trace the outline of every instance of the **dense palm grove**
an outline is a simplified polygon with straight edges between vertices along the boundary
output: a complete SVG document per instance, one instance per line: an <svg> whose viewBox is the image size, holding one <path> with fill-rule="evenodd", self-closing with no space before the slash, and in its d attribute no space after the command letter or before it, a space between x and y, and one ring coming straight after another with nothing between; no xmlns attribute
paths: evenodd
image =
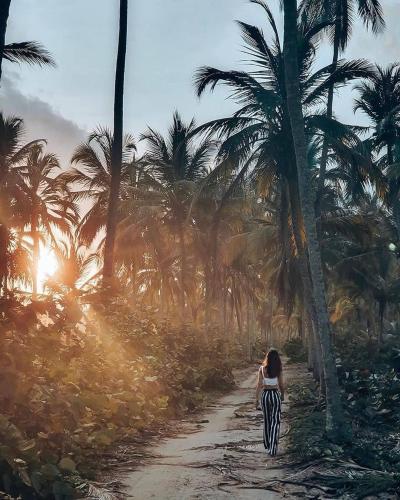
<svg viewBox="0 0 400 500"><path fill-rule="evenodd" d="M267 345L285 345L294 358L304 353L320 389L326 421L321 430L337 448L348 446L361 421L349 405L357 391L356 378L373 371L367 358L374 361L375 393L394 383L381 377L395 376L399 329L400 181L400 64L381 67L368 61L342 59L350 36L352 19L357 15L375 34L384 29L383 13L378 0L304 0L298 10L295 0L283 1L284 31L281 35L266 2L255 0L265 29L238 22L252 72L203 67L195 75L195 92L204 99L219 85L226 87L237 107L233 115L200 124L174 113L166 136L151 128L136 138L122 132L121 79L116 85L114 131L100 127L75 149L69 166L62 165L43 140L24 143L24 118L0 115L0 357L2 414L0 418L2 488L25 498L69 498L79 475L91 478L97 454L123 439L136 439L154 422L196 408L209 388L230 386L230 370L237 359L259 357ZM49 65L54 60L39 44L27 42L4 45L4 35L0 51L3 60ZM354 124L343 124L335 113L335 91L347 85L355 88ZM376 400L357 411L369 410L391 429L400 415L387 406L393 390L380 407ZM45 279L39 279L44 253L51 251L58 268ZM333 63L319 65L318 48L332 41ZM124 62L124 4L122 0L119 63ZM168 371L169 386L156 382L159 371ZM369 119L369 128L356 124L362 114ZM364 385L358 395L366 399ZM385 350L385 363L378 355ZM151 393L152 404L144 404Z"/></svg>

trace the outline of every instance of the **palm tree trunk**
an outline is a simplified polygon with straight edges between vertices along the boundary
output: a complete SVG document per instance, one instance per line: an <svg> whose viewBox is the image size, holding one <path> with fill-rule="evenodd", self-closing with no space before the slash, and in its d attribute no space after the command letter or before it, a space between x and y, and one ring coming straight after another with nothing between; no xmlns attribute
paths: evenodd
<svg viewBox="0 0 400 500"><path fill-rule="evenodd" d="M308 186L312 185L307 163L307 148L301 100L298 65L297 26L297 0L284 0L284 56L285 82L287 97L287 103L293 138L296 160L300 200L308 247L309 266L321 345L326 388L326 430L331 439L337 441L344 437L344 419L335 364L325 292L325 288L319 244L317 236L316 221L312 194Z"/></svg>
<svg viewBox="0 0 400 500"><path fill-rule="evenodd" d="M399 181L394 179L389 181L390 198L390 202L392 209L393 218L396 230L397 239L400 243L400 211L399 188ZM387 147L387 166L394 164L393 145L388 142Z"/></svg>
<svg viewBox="0 0 400 500"><path fill-rule="evenodd" d="M183 223L180 223L178 233L180 250L181 264L181 293L180 297L181 313L181 318L183 322L185 315L186 298L185 300L186 285L187 265L185 238Z"/></svg>
<svg viewBox="0 0 400 500"><path fill-rule="evenodd" d="M379 333L378 341L382 346L384 339L384 318L386 307L386 302L382 300L381 299L378 303L379 309Z"/></svg>
<svg viewBox="0 0 400 500"><path fill-rule="evenodd" d="M36 213L34 212L31 219L31 233L33 244L33 258L32 281L32 293L33 299L37 299L38 287L38 281L39 259L39 242L38 223L38 219Z"/></svg>
<svg viewBox="0 0 400 500"><path fill-rule="evenodd" d="M248 359L251 360L251 327L250 320L251 316L250 307L250 299L248 294L247 293L246 300L246 325L247 343Z"/></svg>
<svg viewBox="0 0 400 500"><path fill-rule="evenodd" d="M225 282L222 290L223 298L223 323L222 325L224 338L225 337L227 336L227 330L228 332L227 325L228 321L227 310L228 292L225 284Z"/></svg>
<svg viewBox="0 0 400 500"><path fill-rule="evenodd" d="M322 199L325 183L327 162L328 158L328 152L329 148L327 139L325 135L321 157L316 200L316 216L320 218L322 207ZM340 9L340 2L336 0L336 19L334 37L333 48L332 71L335 71L338 62L340 39L340 18L341 14ZM328 89L327 107L326 114L327 118L332 119L333 113L334 83Z"/></svg>
<svg viewBox="0 0 400 500"><path fill-rule="evenodd" d="M312 328L312 322L308 310L307 306L304 302L302 311L307 345L307 364L308 370L314 373L315 365L315 347L314 336Z"/></svg>
<svg viewBox="0 0 400 500"><path fill-rule="evenodd" d="M203 265L204 269L204 277L205 293L204 297L205 303L205 323L206 329L210 324L211 319L210 315L211 311L211 280L210 263L206 260ZM225 306L225 298L224 300L224 308Z"/></svg>
<svg viewBox="0 0 400 500"><path fill-rule="evenodd" d="M243 334L242 317L239 302L237 298L238 297L233 297L233 299L235 310L238 327L240 342L242 344L244 340Z"/></svg>
<svg viewBox="0 0 400 500"><path fill-rule="evenodd" d="M11 0L1 0L0 5L0 82L2 75L2 65L6 34L7 24L8 19Z"/></svg>
<svg viewBox="0 0 400 500"><path fill-rule="evenodd" d="M304 244L304 222L302 218L298 186L290 182L289 189L293 234L298 254L298 264L302 284L303 298L312 329L312 337L309 338L313 345L314 363L313 362L314 369L313 373L315 380L319 380L320 384L320 389L324 394L325 388L324 372L321 365L321 342L318 325L318 319L315 302L313 295L313 287L310 275L310 271L308 262L307 249Z"/></svg>
<svg viewBox="0 0 400 500"><path fill-rule="evenodd" d="M116 67L115 88L114 111L114 132L111 156L111 182L107 220L106 236L104 254L103 280L108 281L113 277L114 261L114 251L116 232L118 221L118 216L122 161L123 133L123 113L124 91L125 61L126 57L127 35L128 0L120 0L120 14L119 37L117 61Z"/></svg>
<svg viewBox="0 0 400 500"><path fill-rule="evenodd" d="M8 254L7 250L8 246L8 231L6 225L0 222L0 296L7 296L7 287L8 265Z"/></svg>

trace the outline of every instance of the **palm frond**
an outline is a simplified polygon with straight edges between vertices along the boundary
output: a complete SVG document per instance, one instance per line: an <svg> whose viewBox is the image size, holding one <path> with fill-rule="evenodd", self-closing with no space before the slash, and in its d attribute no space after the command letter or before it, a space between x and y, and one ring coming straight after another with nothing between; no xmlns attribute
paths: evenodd
<svg viewBox="0 0 400 500"><path fill-rule="evenodd" d="M32 65L36 64L40 66L44 66L46 65L55 67L56 65L55 61L50 53L40 44L34 41L29 41L25 42L13 43L5 45L4 49L3 58L11 62L24 62Z"/></svg>

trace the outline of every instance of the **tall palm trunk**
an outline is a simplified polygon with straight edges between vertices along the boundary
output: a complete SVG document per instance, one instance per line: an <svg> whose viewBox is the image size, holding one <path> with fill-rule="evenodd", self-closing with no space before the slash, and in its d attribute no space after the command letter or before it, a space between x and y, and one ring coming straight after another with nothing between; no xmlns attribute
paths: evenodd
<svg viewBox="0 0 400 500"><path fill-rule="evenodd" d="M321 345L326 388L326 430L331 439L340 440L344 435L344 419L335 364L325 292L325 288L319 244L317 236L316 221L312 194L308 188L311 184L310 173L307 167L307 149L300 90L298 62L297 4L296 0L284 0L284 54L285 84L287 96L287 103L292 131L296 160L300 200L308 247L309 266Z"/></svg>
<svg viewBox="0 0 400 500"><path fill-rule="evenodd" d="M125 63L126 56L127 38L128 0L120 0L120 13L119 36L118 51L116 68L114 110L114 134L111 155L111 182L107 221L106 236L104 254L103 281L110 280L113 276L114 251L116 232L118 221L118 216L122 161L123 133L123 113L124 91Z"/></svg>
<svg viewBox="0 0 400 500"><path fill-rule="evenodd" d="M316 202L316 214L318 218L321 214L322 206L322 199L325 183L328 154L329 149L326 135L324 138L320 164L319 176L318 180ZM333 46L332 73L336 69L339 55L340 39L340 27L341 11L340 2L336 0L335 24L335 28ZM328 90L327 107L326 114L327 118L331 119L333 115L334 84L332 83Z"/></svg>
<svg viewBox="0 0 400 500"><path fill-rule="evenodd" d="M227 314L228 291L224 279L222 290L222 299L223 303L222 308L222 329L224 337L227 336L227 323L228 319Z"/></svg>
<svg viewBox="0 0 400 500"><path fill-rule="evenodd" d="M181 266L181 281L180 300L181 314L181 318L183 321L185 316L186 302L186 297L185 299L186 291L186 286L187 264L186 248L185 239L185 235L184 226L182 222L179 225L178 233L180 250Z"/></svg>
<svg viewBox="0 0 400 500"><path fill-rule="evenodd" d="M8 250L7 252L8 244L8 230L5 224L0 222L0 296L7 296L7 289L8 267Z"/></svg>
<svg viewBox="0 0 400 500"><path fill-rule="evenodd" d="M384 336L384 319L386 307L386 303L385 300L379 300L378 302L379 328L379 333L378 340L380 344L383 344Z"/></svg>
<svg viewBox="0 0 400 500"><path fill-rule="evenodd" d="M211 301L212 297L211 292L211 280L212 282L210 264L208 260L208 255L204 260L203 266L204 272L204 286L205 284L204 298L205 308L204 321L207 329L209 327L211 319L210 315L211 311ZM225 305L225 299L223 299L224 307ZM223 286L221 290L224 290ZM224 292L222 296L224 297Z"/></svg>
<svg viewBox="0 0 400 500"><path fill-rule="evenodd" d="M304 222L302 218L302 211L299 196L299 190L297 184L290 183L289 187L291 211L293 235L298 253L298 264L302 284L303 298L309 316L313 334L311 338L313 345L313 351L317 360L321 358L321 348L320 331L318 327L318 319L315 302L313 295L313 287L311 279L307 253L307 249L305 245L303 236L304 232ZM314 378L319 379L320 385L320 390L325 394L325 377L320 362L314 363Z"/></svg>
<svg viewBox="0 0 400 500"><path fill-rule="evenodd" d="M11 0L1 0L0 5L0 82L2 75L2 65L6 34L7 24L8 19Z"/></svg>
<svg viewBox="0 0 400 500"><path fill-rule="evenodd" d="M31 235L33 243L33 256L32 254L33 259L32 280L32 291L33 299L37 299L38 287L38 281L39 259L39 240L38 223L38 219L36 211L34 209L31 219Z"/></svg>
<svg viewBox="0 0 400 500"><path fill-rule="evenodd" d="M392 209L393 218L396 230L397 239L400 243L400 213L399 186L399 182L396 178L389 181L390 202ZM393 145L389 141L387 144L387 166L392 165L394 162Z"/></svg>

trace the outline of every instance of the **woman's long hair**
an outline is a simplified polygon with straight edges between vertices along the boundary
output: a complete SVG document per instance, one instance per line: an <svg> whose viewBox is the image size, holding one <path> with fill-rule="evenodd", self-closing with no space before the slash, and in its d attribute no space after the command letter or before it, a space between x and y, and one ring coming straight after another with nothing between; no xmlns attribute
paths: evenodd
<svg viewBox="0 0 400 500"><path fill-rule="evenodd" d="M266 368L267 377L272 378L279 377L282 371L282 365L280 357L278 351L274 349L268 351L262 365Z"/></svg>

